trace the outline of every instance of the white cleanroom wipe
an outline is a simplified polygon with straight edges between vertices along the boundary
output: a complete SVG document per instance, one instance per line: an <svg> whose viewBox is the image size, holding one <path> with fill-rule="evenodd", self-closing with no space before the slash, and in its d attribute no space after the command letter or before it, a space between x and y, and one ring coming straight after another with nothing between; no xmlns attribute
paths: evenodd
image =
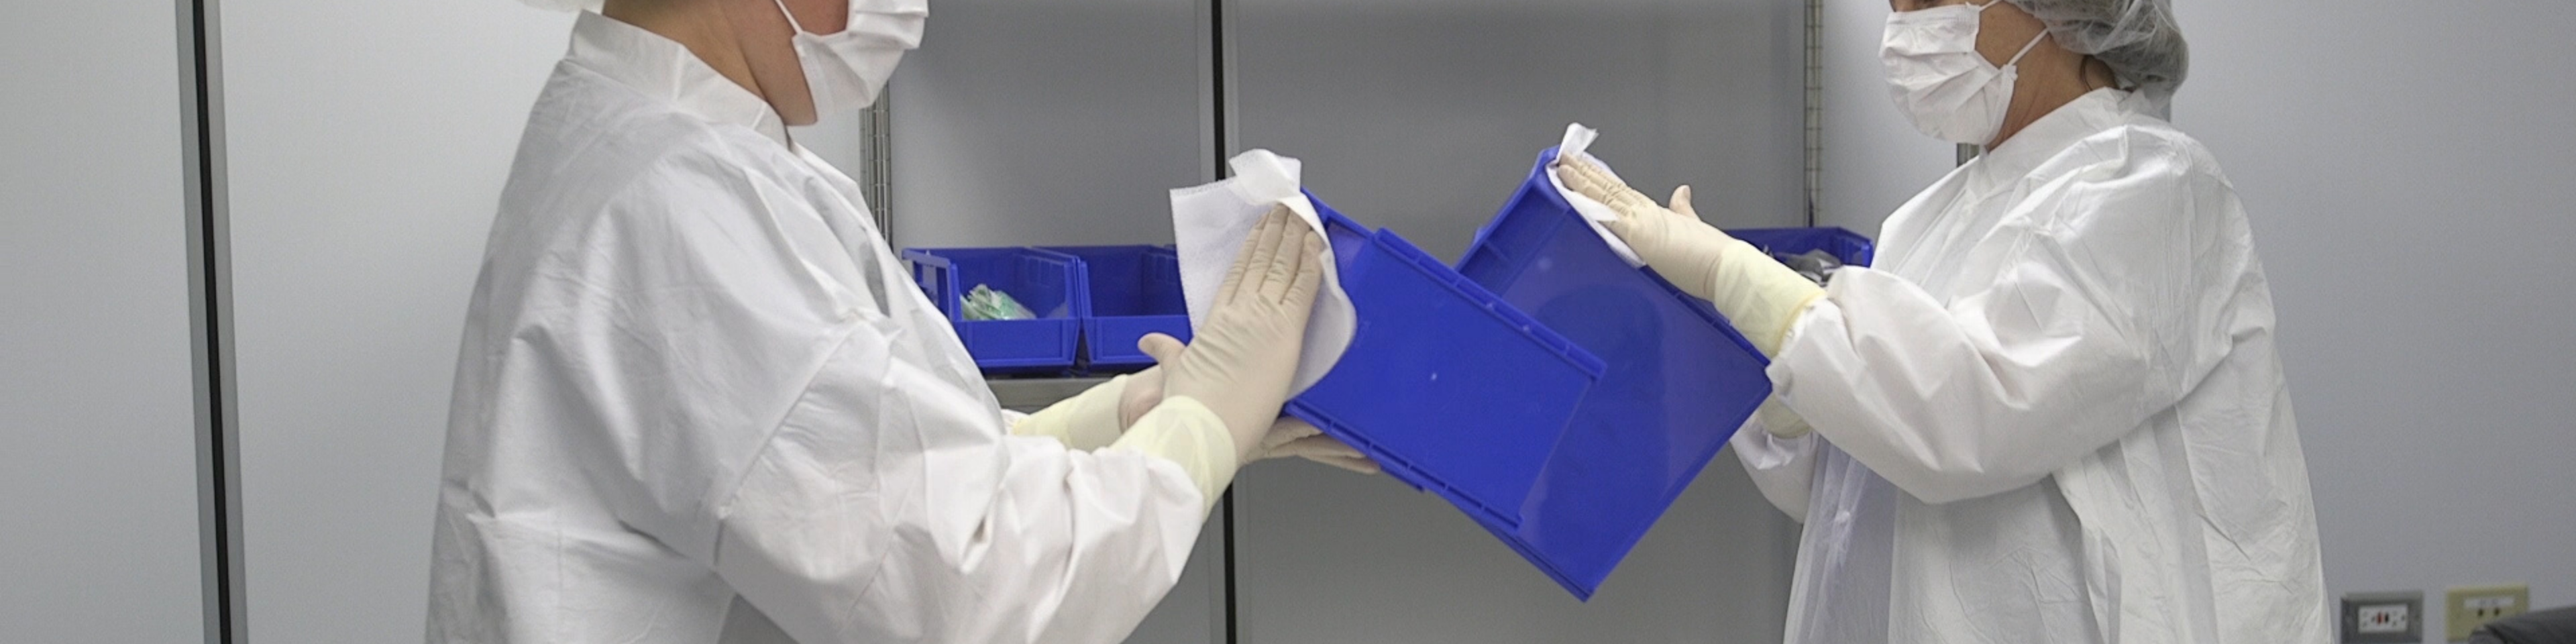
<svg viewBox="0 0 2576 644"><path fill-rule="evenodd" d="M1315 206L1301 191L1299 161L1257 148L1228 160L1235 176L1214 183L1171 191L1172 213L1185 299L1193 329L1204 322L1217 292L1243 244L1261 218L1277 206L1286 206L1323 240L1323 287L1318 293L1305 330L1302 355L1290 389L1291 396L1302 392L1327 374L1347 348L1356 328L1355 310L1341 286L1334 255Z"/></svg>
<svg viewBox="0 0 2576 644"><path fill-rule="evenodd" d="M1645 267L1644 263L1628 245L1605 227L1604 223L1618 220L1618 214L1608 206L1568 189L1559 177L1557 168L1552 165L1546 170L1550 183L1566 202L1582 215L1590 226L1610 247L1613 252L1632 267ZM1569 125L1558 149L1558 159L1588 159L1616 179L1617 175L1607 164L1588 154L1588 147L1598 138L1598 131L1576 123Z"/></svg>

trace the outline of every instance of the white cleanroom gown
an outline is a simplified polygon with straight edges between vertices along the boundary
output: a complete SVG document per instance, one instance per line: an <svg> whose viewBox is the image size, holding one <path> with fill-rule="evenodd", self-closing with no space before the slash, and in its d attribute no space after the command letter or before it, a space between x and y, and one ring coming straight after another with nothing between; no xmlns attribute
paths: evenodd
<svg viewBox="0 0 2576 644"><path fill-rule="evenodd" d="M764 101L720 76L676 42L590 12L578 17L571 47L535 106L495 222L462 345L434 532L429 638L432 642L613 643L804 642L1114 642L1124 637L1176 581L1213 498L1236 468L1234 442L1204 405L1171 398L1128 429L1015 437L949 325L898 266L849 179L796 146ZM917 40L919 0L871 4L894 9L870 33ZM1095 452L1073 450L1076 435L1117 442Z"/></svg>

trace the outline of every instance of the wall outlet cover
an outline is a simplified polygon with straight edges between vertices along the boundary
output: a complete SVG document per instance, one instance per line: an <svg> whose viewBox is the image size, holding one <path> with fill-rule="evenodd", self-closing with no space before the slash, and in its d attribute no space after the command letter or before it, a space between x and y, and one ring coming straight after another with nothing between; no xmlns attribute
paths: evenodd
<svg viewBox="0 0 2576 644"><path fill-rule="evenodd" d="M2343 596L2340 609L2341 642L2345 644L2418 644L2422 643L2423 597L2422 592L2349 593Z"/></svg>
<svg viewBox="0 0 2576 644"><path fill-rule="evenodd" d="M2449 588L2446 593L2446 641L2458 642L2467 640L2476 628L2494 620L2521 614L2529 610L2529 590L2527 585L2516 584Z"/></svg>

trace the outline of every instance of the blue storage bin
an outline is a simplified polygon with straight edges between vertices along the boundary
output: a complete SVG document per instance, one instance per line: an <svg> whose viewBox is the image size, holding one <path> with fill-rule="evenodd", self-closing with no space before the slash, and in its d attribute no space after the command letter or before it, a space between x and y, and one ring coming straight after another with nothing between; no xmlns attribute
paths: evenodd
<svg viewBox="0 0 2576 644"><path fill-rule="evenodd" d="M990 374L1036 374L1069 372L1076 364L1080 321L1076 308L1082 297L1080 289L1085 280L1083 263L1073 256L1031 248L950 248L946 249L907 249L902 256L911 265L915 281L949 319L979 368ZM1039 319L970 321L963 319L963 297L979 284L1004 292L1037 315Z"/></svg>
<svg viewBox="0 0 2576 644"><path fill-rule="evenodd" d="M1157 331L1187 342L1192 337L1176 252L1169 246L1117 246L1045 247L1041 249L1078 257L1084 264L1089 283L1081 291L1083 302L1074 308L1082 319L1082 369L1088 373L1116 373L1136 371L1155 364L1151 357L1136 349L1138 339Z"/></svg>
<svg viewBox="0 0 2576 644"><path fill-rule="evenodd" d="M1728 234L1771 253L1795 255L1815 250L1825 250L1850 266L1869 266L1874 258L1874 244L1869 238L1845 229L1833 227L1812 228L1728 229Z"/></svg>
<svg viewBox="0 0 2576 644"><path fill-rule="evenodd" d="M1578 598L1587 598L1768 395L1767 360L1704 301L1685 294L1655 274L1626 265L1550 184L1544 172L1556 153L1545 151L1519 191L1482 230L1459 264L1460 273L1602 359L1608 367L1580 405L1544 465L1539 492L1532 493L1517 534L1505 539Z"/></svg>
<svg viewBox="0 0 2576 644"><path fill-rule="evenodd" d="M1518 534L1550 453L1567 421L1604 369L1599 359L1527 317L1391 232L1366 230L1317 200L1337 261L1339 279L1359 318L1354 338L1331 372L1287 404L1286 411L1376 459L1392 477L1419 489L1435 492L1508 541Z"/></svg>

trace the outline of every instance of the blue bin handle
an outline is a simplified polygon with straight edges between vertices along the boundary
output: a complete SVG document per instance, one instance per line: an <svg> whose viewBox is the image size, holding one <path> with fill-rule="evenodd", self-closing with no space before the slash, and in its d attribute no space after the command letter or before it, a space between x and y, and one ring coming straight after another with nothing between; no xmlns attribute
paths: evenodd
<svg viewBox="0 0 2576 644"><path fill-rule="evenodd" d="M913 267L914 281L953 323L963 321L962 296L955 282L955 270L953 262L946 258L918 250L905 250L902 258Z"/></svg>

